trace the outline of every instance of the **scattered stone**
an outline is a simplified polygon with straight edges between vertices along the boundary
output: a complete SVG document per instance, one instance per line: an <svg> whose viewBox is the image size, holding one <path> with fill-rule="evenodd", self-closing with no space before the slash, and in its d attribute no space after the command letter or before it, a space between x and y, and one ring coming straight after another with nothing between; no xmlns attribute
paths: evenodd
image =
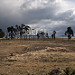
<svg viewBox="0 0 75 75"><path fill-rule="evenodd" d="M14 56L14 54L12 53L10 53L10 56Z"/></svg>

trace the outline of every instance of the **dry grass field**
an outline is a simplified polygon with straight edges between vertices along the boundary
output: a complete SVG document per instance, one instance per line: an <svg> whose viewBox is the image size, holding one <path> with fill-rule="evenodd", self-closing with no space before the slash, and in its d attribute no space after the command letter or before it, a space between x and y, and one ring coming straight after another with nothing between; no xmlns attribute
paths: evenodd
<svg viewBox="0 0 75 75"><path fill-rule="evenodd" d="M75 39L69 40L69 41L66 39L59 39L53 40L47 39L49 40L44 39L46 40L42 39L44 40L40 39L42 40L0 40L0 75L28 75L28 72L31 75L45 75L52 70L52 69L57 68L65 69L66 67L70 67L74 69L75 69Z"/></svg>

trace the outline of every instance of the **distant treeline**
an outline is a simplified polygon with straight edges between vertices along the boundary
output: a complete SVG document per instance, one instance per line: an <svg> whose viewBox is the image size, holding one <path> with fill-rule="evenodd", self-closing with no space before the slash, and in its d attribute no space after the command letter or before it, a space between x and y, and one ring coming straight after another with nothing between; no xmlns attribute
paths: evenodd
<svg viewBox="0 0 75 75"><path fill-rule="evenodd" d="M13 27L14 26L7 27L7 32L9 33L5 34L1 28L0 30L0 38L6 37L7 40L7 38L12 39L16 37L17 38L23 38L23 37L27 39L29 35L29 39L30 39L30 35L33 35L32 32L33 31L35 31L35 33L34 34L37 35L37 39L41 38L39 37L44 38L49 38L48 32L40 31L39 31L36 33L36 29L32 29L31 27L27 25L22 24L19 26L20 25L16 25ZM65 35L69 38L67 39L71 39L72 36L74 36L74 33L71 27L67 27L67 31L66 29L64 33L66 33L63 35ZM56 31L54 30L51 36L53 40L54 39L55 41L56 36L55 38L56 34ZM31 33L32 34L30 34L30 33Z"/></svg>

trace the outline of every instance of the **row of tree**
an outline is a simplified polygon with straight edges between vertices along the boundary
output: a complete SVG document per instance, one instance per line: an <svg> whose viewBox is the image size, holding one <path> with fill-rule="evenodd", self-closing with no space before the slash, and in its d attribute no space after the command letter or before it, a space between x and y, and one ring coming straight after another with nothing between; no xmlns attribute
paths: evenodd
<svg viewBox="0 0 75 75"><path fill-rule="evenodd" d="M8 27L7 28L8 35L7 36L6 34L6 38L11 38L11 39L15 37L18 37L18 35L21 39L23 35L25 35L27 39L27 35L30 33L31 27L27 25L21 24L21 26L15 25L15 27L12 26ZM65 30L65 35L69 36L68 37L68 39L71 39L72 36L74 36L74 33L71 27L68 27L66 32ZM45 37L49 38L48 33L46 33L43 31L39 31L38 30L37 35L38 40L40 37L44 38ZM0 31L0 38L3 38L5 35L5 34L2 30L1 28ZM53 31L52 38L56 39L55 38L56 31ZM35 33L35 35L36 35L36 34Z"/></svg>
<svg viewBox="0 0 75 75"><path fill-rule="evenodd" d="M12 26L7 28L8 33L8 37L12 39L13 37L14 39L14 37L19 35L20 37L20 39L23 35L24 33L27 37L27 34L29 34L29 30L31 29L30 26L22 24L20 25L22 26L15 25L15 27Z"/></svg>

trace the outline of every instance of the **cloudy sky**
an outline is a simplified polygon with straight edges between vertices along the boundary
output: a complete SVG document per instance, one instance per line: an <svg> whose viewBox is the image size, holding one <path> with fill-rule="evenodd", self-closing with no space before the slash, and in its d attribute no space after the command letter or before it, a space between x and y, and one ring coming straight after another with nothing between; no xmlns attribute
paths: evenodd
<svg viewBox="0 0 75 75"><path fill-rule="evenodd" d="M56 30L58 35L63 34L64 34L64 32L68 26L71 26L74 31L75 27L75 0L0 0L0 28L4 29L2 30L7 30L5 29L9 26L15 26L16 24L20 25L23 24L30 25L31 27L36 29L37 30L43 29L44 30L50 32L48 33L52 33L53 30Z"/></svg>

